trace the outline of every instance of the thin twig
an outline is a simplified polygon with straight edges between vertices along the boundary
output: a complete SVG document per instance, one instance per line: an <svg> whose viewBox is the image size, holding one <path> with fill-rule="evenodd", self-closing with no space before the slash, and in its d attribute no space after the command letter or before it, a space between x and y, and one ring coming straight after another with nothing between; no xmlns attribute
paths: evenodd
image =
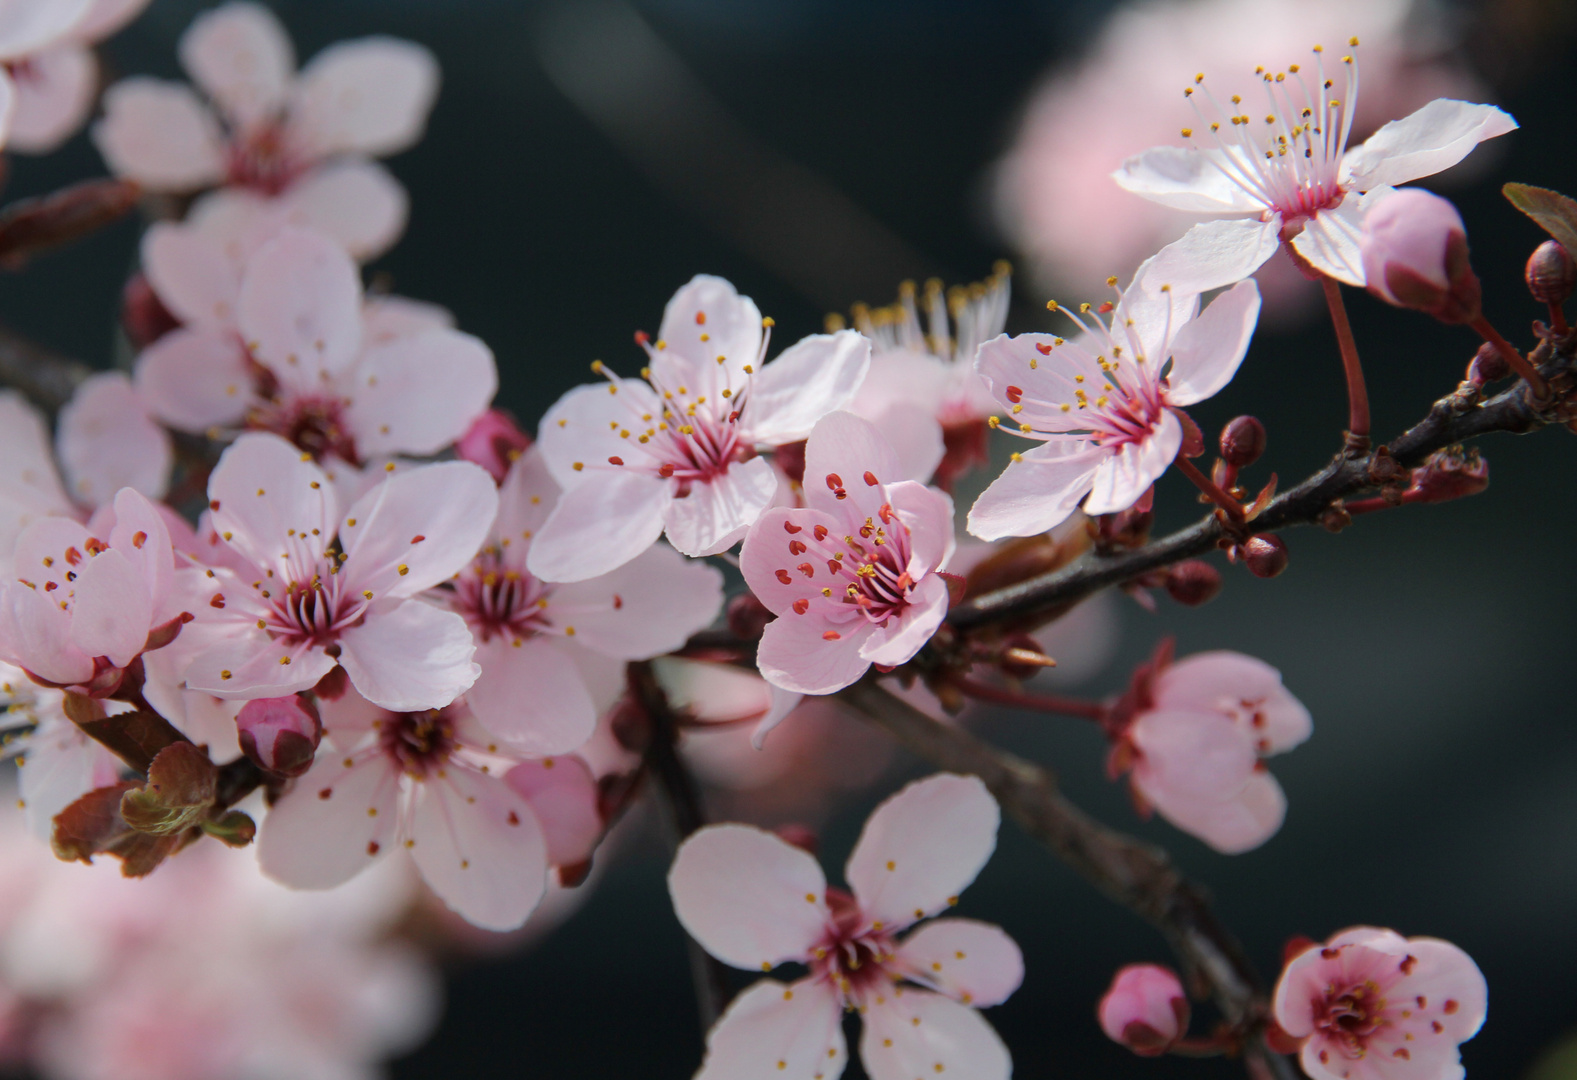
<svg viewBox="0 0 1577 1080"><path fill-rule="evenodd" d="M1024 710L1055 713L1099 722L1105 717L1107 710L1101 702L1058 695L1019 692L985 683L962 676L956 676L947 681L967 697Z"/></svg>

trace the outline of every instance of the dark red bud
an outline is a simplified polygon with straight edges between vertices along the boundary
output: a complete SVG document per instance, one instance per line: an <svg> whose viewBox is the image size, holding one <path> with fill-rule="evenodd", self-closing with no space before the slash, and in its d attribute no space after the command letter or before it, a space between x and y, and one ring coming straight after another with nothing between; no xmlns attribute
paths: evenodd
<svg viewBox="0 0 1577 1080"><path fill-rule="evenodd" d="M1214 598L1222 588L1222 577L1218 570L1208 563L1198 560L1189 560L1178 564L1168 571L1165 583L1166 590L1175 601L1186 606L1199 606Z"/></svg>
<svg viewBox="0 0 1577 1080"><path fill-rule="evenodd" d="M805 455L806 443L802 441L776 447L773 452L773 460L792 482L803 484L805 468Z"/></svg>
<svg viewBox="0 0 1577 1080"><path fill-rule="evenodd" d="M134 347L140 350L181 325L178 319L168 310L154 291L146 276L138 271L127 281L122 294L121 322L128 338Z"/></svg>
<svg viewBox="0 0 1577 1080"><path fill-rule="evenodd" d="M1486 385L1507 377L1510 373L1509 367L1503 356L1494 344L1486 342L1481 344L1469 366L1467 375L1468 381L1481 388Z"/></svg>
<svg viewBox="0 0 1577 1080"><path fill-rule="evenodd" d="M1242 546L1242 557L1245 565L1256 577L1269 578L1277 576L1286 569L1289 559L1287 547L1281 539L1273 534L1260 534L1250 538Z"/></svg>
<svg viewBox="0 0 1577 1080"><path fill-rule="evenodd" d="M1531 294L1538 301L1559 306L1570 297L1577 283L1577 266L1572 257L1560 243L1552 239L1546 241L1536 248L1526 264L1525 279Z"/></svg>
<svg viewBox="0 0 1577 1080"><path fill-rule="evenodd" d="M727 606L726 621L731 632L743 640L756 640L760 638L765 627L773 617L772 612L768 609L751 593L745 592L731 598Z"/></svg>
<svg viewBox="0 0 1577 1080"><path fill-rule="evenodd" d="M265 771L284 776L298 776L306 772L312 763L323 730L316 708L300 694L285 697L257 699L246 702L237 717L238 735L241 749L252 762Z"/></svg>
<svg viewBox="0 0 1577 1080"><path fill-rule="evenodd" d="M1266 447L1267 435L1263 424L1254 417L1245 415L1233 419L1222 430L1220 437L1220 453L1227 464L1235 468L1244 468L1251 465L1261 457Z"/></svg>

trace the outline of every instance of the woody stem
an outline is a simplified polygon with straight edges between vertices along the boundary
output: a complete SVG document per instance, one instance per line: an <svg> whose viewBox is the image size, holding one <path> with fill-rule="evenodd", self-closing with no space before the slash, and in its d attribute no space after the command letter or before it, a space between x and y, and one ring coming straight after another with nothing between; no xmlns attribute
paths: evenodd
<svg viewBox="0 0 1577 1080"><path fill-rule="evenodd" d="M1370 430L1370 413L1366 387L1355 339L1346 313L1339 282L1327 276L1321 276L1321 283L1338 340L1347 386L1350 409L1348 431L1354 442L1361 441L1360 449L1367 449Z"/></svg>

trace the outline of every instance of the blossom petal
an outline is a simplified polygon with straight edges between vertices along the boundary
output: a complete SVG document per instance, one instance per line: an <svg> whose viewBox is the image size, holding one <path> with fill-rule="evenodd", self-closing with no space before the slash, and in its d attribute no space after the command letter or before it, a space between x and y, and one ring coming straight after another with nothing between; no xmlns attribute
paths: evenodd
<svg viewBox="0 0 1577 1080"><path fill-rule="evenodd" d="M869 339L852 329L804 338L761 369L749 384L749 394L740 423L747 438L758 445L777 446L806 438L818 420L830 412L848 407L865 378L870 363L871 347Z"/></svg>
<svg viewBox="0 0 1577 1080"><path fill-rule="evenodd" d="M117 32L136 18L148 5L151 0L94 0L88 13L73 27L71 36L74 40L91 44L102 40Z"/></svg>
<svg viewBox="0 0 1577 1080"><path fill-rule="evenodd" d="M222 642L200 652L193 659L185 674L187 688L227 699L245 699L283 696L312 688L336 666L334 658L328 656L322 647L281 645L271 641L263 631L256 631Z"/></svg>
<svg viewBox="0 0 1577 1080"><path fill-rule="evenodd" d="M549 864L556 866L572 866L589 858L603 833L603 822L598 807L598 783L587 764L579 757L569 755L524 762L509 769L504 778L509 787L528 803L543 833Z"/></svg>
<svg viewBox="0 0 1577 1080"><path fill-rule="evenodd" d="M93 0L13 0L0 9L0 58L12 60L37 51L68 35L85 15Z"/></svg>
<svg viewBox="0 0 1577 1080"><path fill-rule="evenodd" d="M234 327L241 281L239 262L213 236L193 226L157 221L144 235L141 246L142 266L161 303L184 324L228 328Z"/></svg>
<svg viewBox="0 0 1577 1080"><path fill-rule="evenodd" d="M1108 453L1093 474L1090 493L1084 504L1084 511L1091 516L1124 510L1135 504L1174 461L1181 446L1183 434L1181 423L1170 411L1164 413L1150 435L1139 442L1124 444L1116 454Z"/></svg>
<svg viewBox="0 0 1577 1080"><path fill-rule="evenodd" d="M547 844L527 802L500 779L451 766L443 779L431 778L420 784L413 819L411 852L427 884L453 910L476 926L497 931L512 930L522 925L541 900L547 885Z"/></svg>
<svg viewBox="0 0 1577 1080"><path fill-rule="evenodd" d="M953 1080L1008 1080L1012 1072L1011 1056L999 1036L976 1009L960 1004L943 995L924 990L899 987L889 995L881 995L865 1010L860 1055L870 1080L914 1080L918 1077L940 1075Z"/></svg>
<svg viewBox="0 0 1577 1080"><path fill-rule="evenodd" d="M1211 800L1229 799L1255 770L1257 759L1250 743L1229 719L1215 712L1159 709L1141 714L1128 729L1128 738L1143 756L1133 775L1145 797L1160 805L1173 798Z"/></svg>
<svg viewBox="0 0 1577 1080"><path fill-rule="evenodd" d="M1314 269L1346 284L1362 287L1366 281L1361 250L1364 213L1368 207L1392 192L1387 188L1379 188L1363 196L1351 193L1338 207L1319 211L1292 240L1292 246Z"/></svg>
<svg viewBox="0 0 1577 1080"><path fill-rule="evenodd" d="M954 508L951 496L939 490L914 481L902 481L886 485L888 502L908 529L911 554L907 569L917 580L920 574L944 567L953 554L956 544L954 532Z"/></svg>
<svg viewBox="0 0 1577 1080"><path fill-rule="evenodd" d="M482 671L467 693L467 702L480 724L513 751L534 755L563 754L580 748L594 732L597 714L582 675L550 638L532 637L518 639L498 635L477 646L476 659Z"/></svg>
<svg viewBox="0 0 1577 1080"><path fill-rule="evenodd" d="M695 557L716 554L731 547L740 540L771 502L777 488L777 477L766 460L760 457L736 464L709 480L692 482L688 496L669 500L664 515L664 526L669 541L679 552Z"/></svg>
<svg viewBox="0 0 1577 1080"><path fill-rule="evenodd" d="M254 354L280 381L304 394L322 393L325 380L349 368L361 349L361 287L357 268L345 251L326 236L300 229L286 229L249 259L238 302L238 322L243 338Z"/></svg>
<svg viewBox="0 0 1577 1080"><path fill-rule="evenodd" d="M932 573L920 581L911 591L909 604L899 616L890 617L886 626L877 627L861 646L860 655L869 662L891 667L907 662L928 642L947 614L950 599L946 581Z"/></svg>
<svg viewBox="0 0 1577 1080"><path fill-rule="evenodd" d="M1155 681L1154 694L1157 707L1166 710L1219 712L1238 716L1238 725L1255 743L1260 756L1289 750L1305 741L1313 731L1309 711L1284 687L1277 669L1259 659L1236 652L1222 650L1193 654L1168 666Z"/></svg>
<svg viewBox="0 0 1577 1080"><path fill-rule="evenodd" d="M1245 280L1220 295L1196 318L1186 323L1174 336L1171 347L1172 365L1165 398L1171 405L1185 406L1212 397L1228 384L1245 356L1257 323L1260 306L1259 287L1251 280Z"/></svg>
<svg viewBox="0 0 1577 1080"><path fill-rule="evenodd" d="M48 431L40 414L15 391L0 391L0 567L8 567L17 537L37 519L51 515L70 516L75 510L64 491L54 463Z"/></svg>
<svg viewBox="0 0 1577 1080"><path fill-rule="evenodd" d="M1024 967L1021 951L1013 939L998 926L967 919L947 918L929 922L915 931L897 949L897 959L917 980L964 1004L986 1009L1006 1001L1022 982Z"/></svg>
<svg viewBox="0 0 1577 1080"><path fill-rule="evenodd" d="M805 696L768 683L770 707L758 722L751 736L752 746L758 750L763 749L767 735L793 712Z"/></svg>
<svg viewBox="0 0 1577 1080"><path fill-rule="evenodd" d="M296 85L291 110L291 129L319 156L347 153L383 157L405 150L420 139L439 87L439 67L431 52L418 44L393 38L379 36L335 43L316 55L303 70Z"/></svg>
<svg viewBox="0 0 1577 1080"><path fill-rule="evenodd" d="M968 532L988 542L1011 536L1033 536L1056 527L1073 514L1092 486L1095 473L1107 456L1105 452L1082 441L1056 441L1033 449L1014 460L974 503L968 515Z"/></svg>
<svg viewBox="0 0 1577 1080"><path fill-rule="evenodd" d="M1450 942L1426 937L1407 938L1407 953L1419 961L1408 980L1408 989L1442 1003L1452 999L1459 1006L1441 1017L1444 1033L1454 1041L1461 1042L1473 1037L1481 1028L1487 1013L1487 986L1482 972L1468 954Z"/></svg>
<svg viewBox="0 0 1577 1080"><path fill-rule="evenodd" d="M1154 202L1176 209L1198 213L1257 213L1265 208L1264 202L1228 177L1226 170L1243 169L1220 151L1164 146L1158 146L1128 159L1111 175L1120 187Z"/></svg>
<svg viewBox="0 0 1577 1080"><path fill-rule="evenodd" d="M1157 804L1158 811L1176 827L1194 836L1222 854L1240 854L1261 846L1277 832L1284 821L1287 805L1285 795L1277 780L1267 771L1254 772L1231 798L1216 800L1174 800L1167 805Z"/></svg>
<svg viewBox="0 0 1577 1080"><path fill-rule="evenodd" d="M25 755L18 758L18 786L30 831L47 839L52 832L54 816L91 789L115 784L124 765L117 758L60 713L44 716L27 743Z"/></svg>
<svg viewBox="0 0 1577 1080"><path fill-rule="evenodd" d="M553 591L542 615L556 627L573 626L576 643L622 660L645 660L677 649L694 633L710 625L722 609L724 580L720 571L702 562L683 558L666 545L657 544L611 573L584 582L561 585Z"/></svg>
<svg viewBox="0 0 1577 1080"><path fill-rule="evenodd" d="M893 450L897 463L897 479L925 482L932 478L947 453L943 429L933 411L905 401L896 401L873 413L860 409L857 414L869 419L883 439Z"/></svg>
<svg viewBox="0 0 1577 1080"><path fill-rule="evenodd" d="M290 224L317 230L335 239L357 260L368 261L386 252L402 236L409 214L409 196L398 180L381 164L355 159L328 162L298 180L277 199L271 201L270 208Z"/></svg>
<svg viewBox="0 0 1577 1080"><path fill-rule="evenodd" d="M256 3L231 2L199 15L180 38L178 53L183 68L217 105L234 127L272 118L284 103L295 72L294 50L288 34L268 8Z"/></svg>
<svg viewBox="0 0 1577 1080"><path fill-rule="evenodd" d="M262 823L257 852L264 874L293 888L327 889L349 880L393 847L398 814L399 776L379 754L359 764L329 743L322 745L312 767L278 800Z"/></svg>
<svg viewBox="0 0 1577 1080"><path fill-rule="evenodd" d="M175 455L168 433L152 420L129 379L123 372L104 372L84 380L60 413L57 434L57 451L69 490L84 505L98 506L109 502L120 489L128 487L157 499L165 494Z"/></svg>
<svg viewBox="0 0 1577 1080"><path fill-rule="evenodd" d="M584 385L568 391L549 409L539 426L539 447L551 475L562 488L569 489L591 481L615 468L622 473L628 470L606 464L610 456L629 455L630 469L643 458L638 444L620 436L620 430L642 431L637 422L651 426L642 417L662 414L661 401L644 380L618 378L602 385Z"/></svg>
<svg viewBox="0 0 1577 1080"><path fill-rule="evenodd" d="M253 377L243 347L233 333L200 326L174 329L146 348L139 356L134 371L134 386L150 412L172 428L194 434L204 434L216 427L229 427L239 424L254 401Z"/></svg>
<svg viewBox="0 0 1577 1080"><path fill-rule="evenodd" d="M30 154L43 154L53 151L80 129L91 111L98 86L98 67L91 50L70 42L27 56L27 79L15 83L16 103L6 144L8 149Z"/></svg>
<svg viewBox="0 0 1577 1080"><path fill-rule="evenodd" d="M1197 223L1178 240L1168 245L1146 262L1145 282L1150 290L1157 290L1164 284L1181 297L1195 295L1239 282L1249 277L1274 255L1279 245L1280 220L1262 221L1250 218Z"/></svg>
<svg viewBox="0 0 1577 1080"><path fill-rule="evenodd" d="M816 582L816 578L805 578L802 572L792 573L794 559L801 558L804 549L795 546L795 538L808 529L813 533L820 529L837 537L846 529L837 517L820 511L785 507L775 507L765 512L753 527L741 551L740 570L752 593L774 614L783 615L791 611L796 601L815 595L820 588L806 582Z"/></svg>
<svg viewBox="0 0 1577 1080"><path fill-rule="evenodd" d="M67 685L85 682L94 675L93 659L71 641L72 618L45 594L13 580L0 593L0 652L6 659L51 682ZM46 519L32 527L29 532L50 521Z"/></svg>
<svg viewBox="0 0 1577 1080"><path fill-rule="evenodd" d="M975 878L995 850L1000 814L997 804L978 777L941 773L912 783L882 803L869 818L844 871L867 923L880 923L889 933L949 907Z"/></svg>
<svg viewBox="0 0 1577 1080"><path fill-rule="evenodd" d="M341 660L353 686L367 699L391 711L402 712L445 707L475 682L481 670L473 661L475 647L471 632L461 617L417 600L387 601L369 608L364 622L344 631L340 636Z"/></svg>
<svg viewBox="0 0 1577 1080"><path fill-rule="evenodd" d="M834 630L826 620L790 612L766 625L757 652L757 662L763 678L781 689L802 694L830 694L856 682L871 664L860 651L874 632L874 625L860 617Z"/></svg>
<svg viewBox="0 0 1577 1080"><path fill-rule="evenodd" d="M548 517L558 500L560 489L548 470L539 446L533 445L522 453L511 465L499 487L499 508L487 541L505 547L512 545L529 545Z"/></svg>
<svg viewBox="0 0 1577 1080"><path fill-rule="evenodd" d="M872 423L851 413L839 411L828 414L818 422L807 441L804 478L805 499L808 507L837 515L855 518L877 516L886 498L884 484L897 482L903 478L897 456ZM837 493L840 489L845 493L841 499Z"/></svg>
<svg viewBox="0 0 1577 1080"><path fill-rule="evenodd" d="M87 560L77 576L72 613L71 639L88 656L105 656L118 667L124 667L141 652L151 626L153 602L144 579L132 562L119 550L111 548Z"/></svg>
<svg viewBox="0 0 1577 1080"><path fill-rule="evenodd" d="M655 543L663 532L663 513L671 500L668 484L656 477L633 473L600 472L587 481L565 492L531 545L527 564L532 574L545 581L581 581L606 573L628 562Z"/></svg>
<svg viewBox="0 0 1577 1080"><path fill-rule="evenodd" d="M677 917L690 935L718 960L746 970L768 970L781 962L805 960L825 932L830 917L825 901L826 880L813 855L753 826L730 824L703 828L681 843L667 878Z"/></svg>
<svg viewBox="0 0 1577 1080"><path fill-rule="evenodd" d="M487 407L497 389L497 372L491 351L477 338L451 329L435 328L366 349L356 374L347 419L356 436L357 451L364 458L396 453L430 456L458 439Z"/></svg>
<svg viewBox="0 0 1577 1080"><path fill-rule="evenodd" d="M110 545L130 561L154 602L154 614L172 617L181 610L181 602L190 598L181 596L175 586L175 573L169 529L164 514L171 512L163 504L155 503L128 486L118 491L113 501L115 522L110 532Z"/></svg>
<svg viewBox="0 0 1577 1080"><path fill-rule="evenodd" d="M114 84L103 95L104 116L92 129L92 138L114 174L133 180L150 190L183 193L197 190L219 182L224 176L224 149L217 120L187 85L137 76Z"/></svg>
<svg viewBox="0 0 1577 1080"><path fill-rule="evenodd" d="M755 366L759 373L763 346L762 319L758 308L750 298L739 295L732 284L720 277L699 274L676 293L665 308L658 338L667 346L652 359L653 370L661 375L669 357L679 357L694 362L701 393L715 401L722 388L739 386L745 381L744 366ZM717 356L724 357L724 364L714 363Z"/></svg>
<svg viewBox="0 0 1577 1080"><path fill-rule="evenodd" d="M395 473L366 493L350 508L338 532L346 559L342 572L351 576L357 590L371 589L377 597L410 597L444 582L467 566L483 543L498 507L497 489L487 472L470 462L452 461L426 465Z"/></svg>
<svg viewBox="0 0 1577 1080"><path fill-rule="evenodd" d="M827 984L810 977L788 985L772 979L762 979L738 995L708 1034L706 1055L696 1080L837 1080L846 1067L847 1051L841 1026L842 1007L837 996Z"/></svg>
<svg viewBox="0 0 1577 1080"><path fill-rule="evenodd" d="M1442 98L1430 102L1404 118L1388 122L1360 146L1348 151L1341 164L1341 185L1363 191L1402 184L1440 172L1460 161L1482 141L1508 133L1519 126L1510 115L1493 106Z"/></svg>
<svg viewBox="0 0 1577 1080"><path fill-rule="evenodd" d="M291 444L275 435L251 433L240 436L222 455L208 482L213 529L259 570L273 569L283 581L293 580L294 560L310 565L320 559L335 531L337 504L332 485L322 471ZM288 556L282 549L288 545L293 551Z"/></svg>

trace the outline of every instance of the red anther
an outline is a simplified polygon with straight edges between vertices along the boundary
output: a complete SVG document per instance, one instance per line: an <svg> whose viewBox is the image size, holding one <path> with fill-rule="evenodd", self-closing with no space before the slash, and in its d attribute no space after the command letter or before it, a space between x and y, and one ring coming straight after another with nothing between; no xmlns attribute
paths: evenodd
<svg viewBox="0 0 1577 1080"><path fill-rule="evenodd" d="M133 546L138 549L142 548L147 539L147 533L139 530L133 535L132 540Z"/></svg>
<svg viewBox="0 0 1577 1080"><path fill-rule="evenodd" d="M1110 301L1103 302L1096 310L1099 314L1107 314L1114 310L1114 303Z"/></svg>
<svg viewBox="0 0 1577 1080"><path fill-rule="evenodd" d="M781 568L775 571L775 575L779 582L785 585L792 585L792 579L787 569Z"/></svg>
<svg viewBox="0 0 1577 1080"><path fill-rule="evenodd" d="M823 525L817 524L813 529L813 534L818 542L824 541L828 534L828 529Z"/></svg>
<svg viewBox="0 0 1577 1080"><path fill-rule="evenodd" d="M1051 353L1053 346L1045 343L1036 343L1035 348L1043 355L1048 355Z"/></svg>
<svg viewBox="0 0 1577 1080"><path fill-rule="evenodd" d="M800 564L797 568L806 578L813 578L815 575L815 568L810 562Z"/></svg>
<svg viewBox="0 0 1577 1080"><path fill-rule="evenodd" d="M634 339L637 345L644 346L650 341L650 335L644 331L636 331L634 335Z"/></svg>
<svg viewBox="0 0 1577 1080"><path fill-rule="evenodd" d="M611 465L621 466L625 463L622 458L618 456L609 456L608 461Z"/></svg>
<svg viewBox="0 0 1577 1080"><path fill-rule="evenodd" d="M843 487L843 482L838 474L832 473L828 473L825 478L826 486L831 490L835 491Z"/></svg>
<svg viewBox="0 0 1577 1080"><path fill-rule="evenodd" d="M807 549L807 545L801 541L792 539L789 543L789 550L791 555L797 556L805 553Z"/></svg>
<svg viewBox="0 0 1577 1080"><path fill-rule="evenodd" d="M1005 392L1006 396L1010 403L1017 404L1021 401L1023 391L1020 387L1014 386L1008 386Z"/></svg>
<svg viewBox="0 0 1577 1080"><path fill-rule="evenodd" d="M809 599L802 598L794 601L793 606L795 613L803 615L808 611L809 605Z"/></svg>
<svg viewBox="0 0 1577 1080"><path fill-rule="evenodd" d="M784 524L785 531L790 534L796 534L802 531L802 526L797 525L785 519Z"/></svg>
<svg viewBox="0 0 1577 1080"><path fill-rule="evenodd" d="M216 593L209 602L210 606L222 610L225 606L225 596L221 593Z"/></svg>
<svg viewBox="0 0 1577 1080"><path fill-rule="evenodd" d="M664 478L668 478L673 476L675 469L673 465L665 462L660 466L658 471L660 476Z"/></svg>
<svg viewBox="0 0 1577 1080"><path fill-rule="evenodd" d="M697 325L704 325L706 322L706 316L704 311L698 311L695 316L695 321Z"/></svg>
<svg viewBox="0 0 1577 1080"><path fill-rule="evenodd" d="M863 479L868 486L874 487L879 485L879 481L872 471L866 471L863 475Z"/></svg>
<svg viewBox="0 0 1577 1080"><path fill-rule="evenodd" d="M422 542L427 538L422 534L417 534L412 537L410 543L413 545Z"/></svg>
<svg viewBox="0 0 1577 1080"><path fill-rule="evenodd" d="M824 640L830 641L839 640L842 635L838 632L833 630L829 630L824 632L822 636Z"/></svg>

